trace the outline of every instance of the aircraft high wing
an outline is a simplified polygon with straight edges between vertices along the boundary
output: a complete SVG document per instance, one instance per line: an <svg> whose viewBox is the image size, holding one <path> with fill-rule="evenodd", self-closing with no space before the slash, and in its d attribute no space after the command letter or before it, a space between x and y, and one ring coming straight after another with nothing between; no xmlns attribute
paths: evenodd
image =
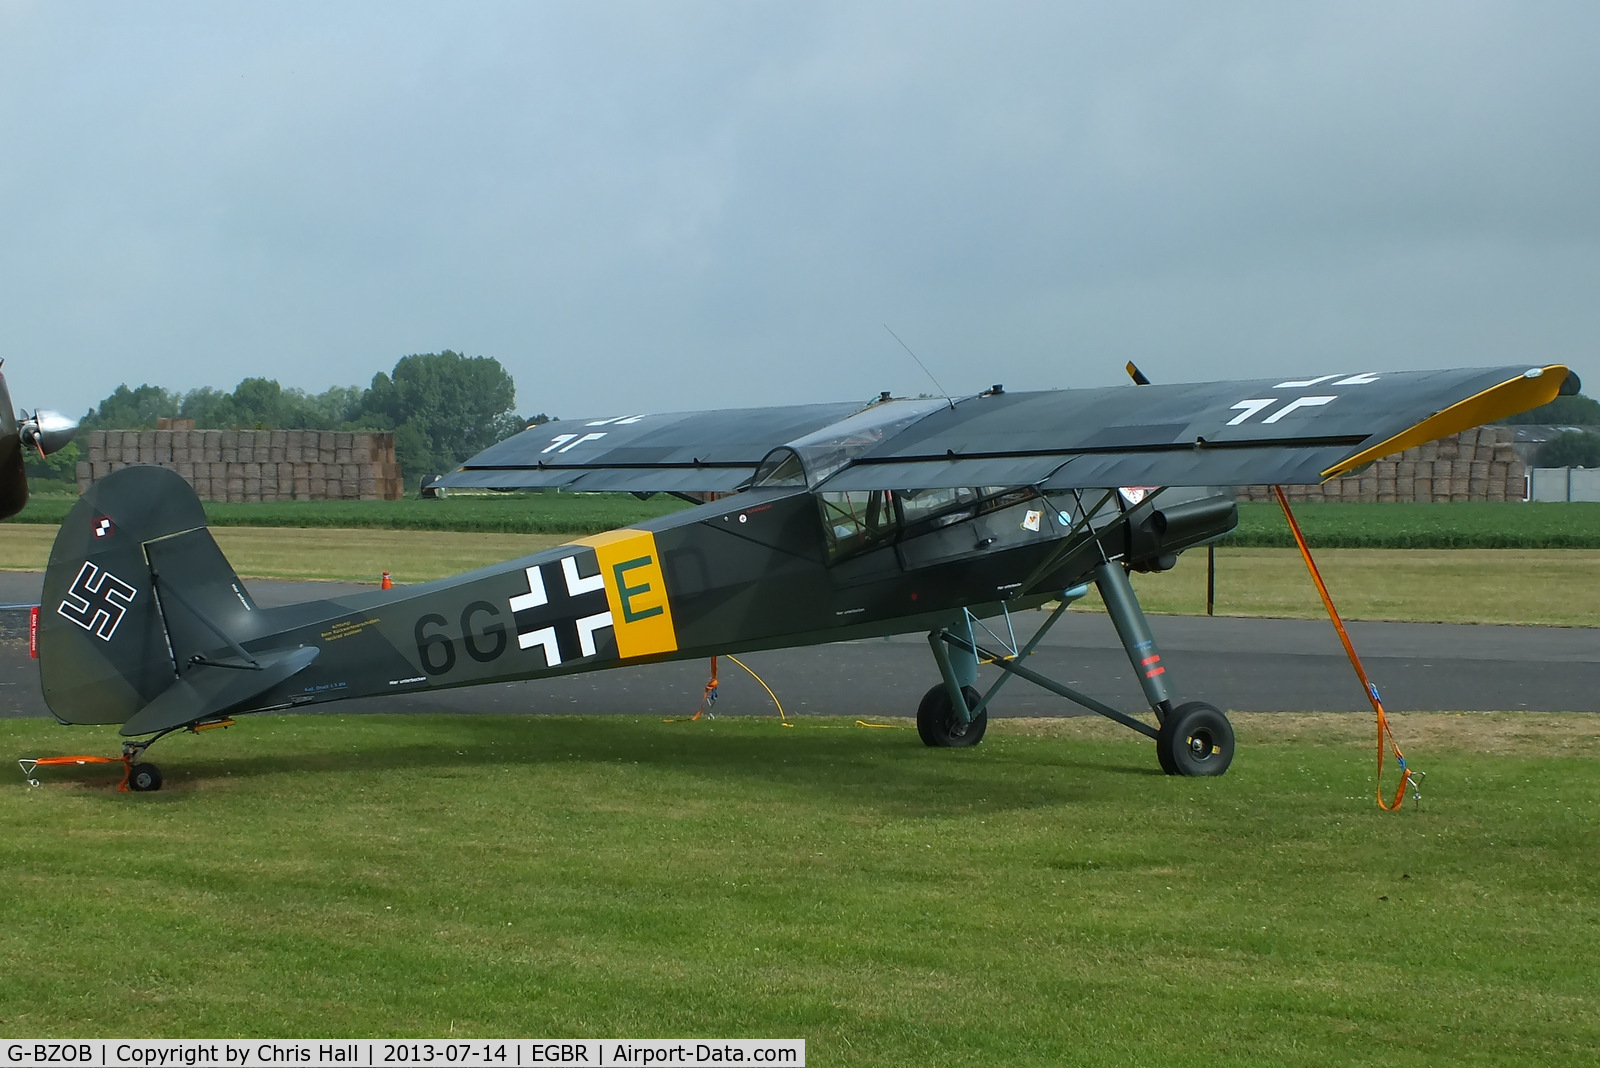
<svg viewBox="0 0 1600 1068"><path fill-rule="evenodd" d="M46 575L38 641L45 700L64 723L121 723L128 785L154 790L161 775L140 757L165 734L225 724L241 713L316 705L339 699L554 676L617 666L925 631L940 678L917 705L918 734L928 747L972 746L982 740L992 699L1008 680L1019 677L1151 737L1168 774L1215 775L1228 769L1235 743L1226 715L1205 702L1180 702L1127 574L1171 568L1180 552L1223 536L1238 522L1232 484L1317 482L1418 444L1545 403L1578 383L1562 365L1460 371L1348 372L1254 381L1022 393L995 388L965 399L908 399L660 415L626 414L541 424L485 451L442 480L447 489L537 488L726 495L707 504L439 582L260 609L212 539L194 491L170 469L132 466L91 485L60 528ZM1098 587L1158 727L1031 670L1026 656L1091 581ZM1013 639L1012 613L1056 605L1028 642ZM980 661L1001 671L984 694L975 689Z"/></svg>
<svg viewBox="0 0 1600 1068"><path fill-rule="evenodd" d="M543 423L486 450L443 479L443 487L486 489L552 488L641 492L727 492L756 485L801 485L820 491L956 488L980 485L1037 486L1057 490L1129 485L1188 486L1317 483L1379 458L1534 406L1563 389L1577 393L1577 380L1563 367L1336 374L1250 381L1010 393L997 388L960 400L883 398L871 405L843 404L604 417Z"/></svg>

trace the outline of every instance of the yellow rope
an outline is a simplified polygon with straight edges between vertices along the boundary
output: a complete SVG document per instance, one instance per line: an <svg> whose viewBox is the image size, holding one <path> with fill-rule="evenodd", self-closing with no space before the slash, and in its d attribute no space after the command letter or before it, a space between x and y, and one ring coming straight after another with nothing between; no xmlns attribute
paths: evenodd
<svg viewBox="0 0 1600 1068"><path fill-rule="evenodd" d="M759 683L772 699L779 712L782 725L786 727L794 726L787 721L786 714L780 701L774 692L756 672L737 658L731 655L725 654L727 658L750 674Z"/></svg>
<svg viewBox="0 0 1600 1068"><path fill-rule="evenodd" d="M779 712L782 726L790 728L796 726L787 717L780 700L770 686L751 668L736 657L729 654L721 654L751 675L762 687L773 701ZM881 729L905 729L900 724L876 724L857 719L855 725L862 728ZM701 718L698 711L694 717L674 717L664 718L663 722L689 722Z"/></svg>

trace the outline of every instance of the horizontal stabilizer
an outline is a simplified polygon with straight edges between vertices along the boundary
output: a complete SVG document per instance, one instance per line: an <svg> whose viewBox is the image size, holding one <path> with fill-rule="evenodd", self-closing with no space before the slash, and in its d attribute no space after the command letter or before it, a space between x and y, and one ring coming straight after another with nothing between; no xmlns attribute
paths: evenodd
<svg viewBox="0 0 1600 1068"><path fill-rule="evenodd" d="M256 667L205 665L192 667L185 675L126 722L119 733L125 736L135 736L165 731L217 715L275 686L306 668L317 658L320 650L312 646L256 655Z"/></svg>

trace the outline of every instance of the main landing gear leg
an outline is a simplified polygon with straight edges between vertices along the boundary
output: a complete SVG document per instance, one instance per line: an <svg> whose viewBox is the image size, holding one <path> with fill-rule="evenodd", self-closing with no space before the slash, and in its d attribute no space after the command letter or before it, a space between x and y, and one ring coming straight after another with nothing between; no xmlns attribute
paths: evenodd
<svg viewBox="0 0 1600 1068"><path fill-rule="evenodd" d="M929 641L945 681L928 692L918 709L918 730L925 744L932 746L973 745L977 740L957 740L975 735L981 740L990 701L1009 678L1016 676L1151 738L1156 744L1158 760L1168 775L1213 776L1226 772L1235 750L1232 728L1222 711L1200 701L1173 706L1161 655L1124 569L1108 562L1095 571L1095 581L1160 726L1155 727L1031 669L1023 663L1072 602L1086 592L1083 586L1063 593L1061 602L1025 646L1007 654L978 645L971 634L946 629L930 632ZM981 697L971 685L978 660L999 667L1003 675ZM956 672L962 664L973 664L973 673L964 679ZM958 734L965 711L966 732Z"/></svg>
<svg viewBox="0 0 1600 1068"><path fill-rule="evenodd" d="M1147 699L1161 726L1155 737L1159 764L1168 775L1213 776L1225 773L1235 751L1232 727L1221 711L1203 702L1189 702L1173 708L1162 657L1125 570L1118 563L1104 562L1095 569L1094 580Z"/></svg>
<svg viewBox="0 0 1600 1068"><path fill-rule="evenodd" d="M969 747L980 743L987 726L987 713L980 708L980 696L973 685L977 679L977 655L970 646L963 648L947 644L941 631L929 632L928 640L943 681L928 691L919 704L917 715L918 733L925 745L932 747Z"/></svg>

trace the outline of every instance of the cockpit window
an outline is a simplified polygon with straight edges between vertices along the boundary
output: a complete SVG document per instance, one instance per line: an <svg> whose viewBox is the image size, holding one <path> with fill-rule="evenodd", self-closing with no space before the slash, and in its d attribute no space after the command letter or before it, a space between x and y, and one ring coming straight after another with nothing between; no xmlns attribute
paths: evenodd
<svg viewBox="0 0 1600 1068"><path fill-rule="evenodd" d="M763 487L805 486L807 483L805 470L800 457L794 450L784 445L771 451L761 463L753 480L753 485Z"/></svg>
<svg viewBox="0 0 1600 1068"><path fill-rule="evenodd" d="M816 495L819 504L830 561L836 561L867 548L893 539L899 528L893 491L847 491L820 493Z"/></svg>
<svg viewBox="0 0 1600 1068"><path fill-rule="evenodd" d="M898 496L905 526L909 528L938 516L939 522L935 526L944 526L973 516L972 507L980 497L976 491L966 488L941 488L909 491L903 492Z"/></svg>

